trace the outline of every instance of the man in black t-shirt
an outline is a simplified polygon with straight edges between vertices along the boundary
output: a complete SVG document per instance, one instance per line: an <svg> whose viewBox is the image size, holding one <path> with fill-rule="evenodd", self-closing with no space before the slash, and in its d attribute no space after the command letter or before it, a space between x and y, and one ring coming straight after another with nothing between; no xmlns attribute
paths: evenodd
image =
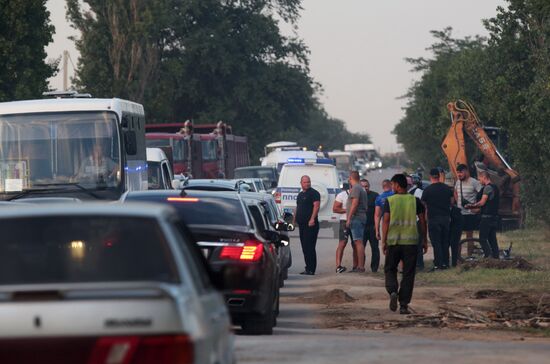
<svg viewBox="0 0 550 364"><path fill-rule="evenodd" d="M297 197L297 207L295 217L295 223L298 225L301 244L305 262L305 271L299 274L306 275L314 275L316 270L317 261L316 252L316 246L319 229L318 213L320 206L320 193L311 187L311 180L309 176L302 176L300 182L302 190Z"/></svg>
<svg viewBox="0 0 550 364"><path fill-rule="evenodd" d="M479 229L479 238L485 257L491 257L498 260L500 256L496 233L498 228L498 223L499 219L498 214L500 202L500 193L498 187L491 182L488 172L483 171L478 173L479 180L483 186L477 197L478 202L465 206L466 208L471 209L481 208L481 219Z"/></svg>
<svg viewBox="0 0 550 364"><path fill-rule="evenodd" d="M364 241L365 248L368 241L370 243L371 251L371 262L370 266L372 272L377 272L379 267L380 260L380 256L379 241L376 236L375 225L374 221L375 219L375 213L376 199L379 195L378 193L370 190L370 183L367 179L362 179L361 184L364 188L367 193L367 198L368 204L367 211L367 215L364 238L363 243Z"/></svg>
<svg viewBox="0 0 550 364"><path fill-rule="evenodd" d="M439 169L435 168L430 171L430 179L432 184L425 189L422 195L422 200L426 205L427 211L428 231L430 240L434 250L434 266L432 271L439 269L447 269L449 266L449 240L450 218L451 206L453 195L453 190L440 181L440 173Z"/></svg>

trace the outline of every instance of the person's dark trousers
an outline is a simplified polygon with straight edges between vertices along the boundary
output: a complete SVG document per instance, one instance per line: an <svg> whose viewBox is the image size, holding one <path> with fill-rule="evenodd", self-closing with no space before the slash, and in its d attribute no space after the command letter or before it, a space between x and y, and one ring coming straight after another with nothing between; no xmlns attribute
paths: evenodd
<svg viewBox="0 0 550 364"><path fill-rule="evenodd" d="M366 248L367 241L370 245L371 251L371 263L370 267L372 272L377 272L379 268L380 260L380 255L379 242L376 236L375 229L374 225L368 225L365 227L364 240L364 244Z"/></svg>
<svg viewBox="0 0 550 364"><path fill-rule="evenodd" d="M421 222L417 221L418 240L417 244L418 250L417 255L416 268L419 270L423 270L425 266L424 263L424 257L423 246L422 235L420 231L420 223Z"/></svg>
<svg viewBox="0 0 550 364"><path fill-rule="evenodd" d="M305 270L312 273L315 273L317 264L316 247L317 240L319 229L319 225L318 222L315 226L311 227L307 225L299 225L299 233L302 250L304 255L305 265Z"/></svg>
<svg viewBox="0 0 550 364"><path fill-rule="evenodd" d="M499 257L499 249L496 234L498 226L498 216L482 215L481 218L479 230L479 235L480 243L484 253L485 258L491 256L496 259L500 258Z"/></svg>
<svg viewBox="0 0 550 364"><path fill-rule="evenodd" d="M460 242L462 234L463 222L462 215L459 208L453 207L451 211L451 216L449 234L449 240L451 251L451 258L452 266L456 267L461 254L461 249Z"/></svg>
<svg viewBox="0 0 550 364"><path fill-rule="evenodd" d="M386 254L384 270L385 274L385 281L386 289L389 294L397 291L399 298L400 306L407 306L410 302L412 298L416 271L417 245L398 245L396 246L389 246ZM400 261L403 261L403 273L401 282L399 285L397 277L398 267Z"/></svg>
<svg viewBox="0 0 550 364"><path fill-rule="evenodd" d="M441 217L437 216L429 219L428 224L428 229L430 240L432 244L434 252L434 265L439 268L446 266L447 268L449 265L449 233L450 217Z"/></svg>

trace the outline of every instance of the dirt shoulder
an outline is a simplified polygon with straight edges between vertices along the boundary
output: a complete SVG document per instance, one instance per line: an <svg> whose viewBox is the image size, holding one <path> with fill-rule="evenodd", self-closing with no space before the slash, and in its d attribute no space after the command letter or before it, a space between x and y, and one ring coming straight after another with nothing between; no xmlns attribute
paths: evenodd
<svg viewBox="0 0 550 364"><path fill-rule="evenodd" d="M500 236L502 243L514 238L517 254L522 254L522 258L505 263L485 262L468 263L458 268L436 273L419 273L411 307L412 315L400 315L388 310L388 297L384 287L384 278L382 273L358 273L324 274L312 280L308 291L298 295L282 297L282 302L308 304L315 304L316 327L346 330L379 330L400 334L410 334L444 339L499 341L503 340L550 341L550 244L543 234L523 232L523 235ZM518 241L521 236L526 241Z"/></svg>

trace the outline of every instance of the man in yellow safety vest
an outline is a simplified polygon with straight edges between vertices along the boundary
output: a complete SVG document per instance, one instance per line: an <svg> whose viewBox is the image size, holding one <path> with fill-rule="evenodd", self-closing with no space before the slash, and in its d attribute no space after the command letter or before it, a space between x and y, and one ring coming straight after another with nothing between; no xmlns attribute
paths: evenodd
<svg viewBox="0 0 550 364"><path fill-rule="evenodd" d="M420 232L422 238L424 255L428 248L427 241L425 211L424 206L420 200L414 196L407 193L407 180L405 175L397 174L390 180L395 194L387 199L383 208L382 245L385 256L385 282L387 291L390 296L390 309L395 312L399 301L401 314L410 314L408 307L412 297L415 277L418 237L417 216L419 220ZM400 285L397 278L398 264L403 261L403 275Z"/></svg>

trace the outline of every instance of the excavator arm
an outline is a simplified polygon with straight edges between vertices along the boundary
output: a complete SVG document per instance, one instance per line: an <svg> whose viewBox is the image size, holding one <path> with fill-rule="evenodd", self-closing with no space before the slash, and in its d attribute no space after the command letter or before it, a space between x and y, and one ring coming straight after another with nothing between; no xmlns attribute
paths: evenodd
<svg viewBox="0 0 550 364"><path fill-rule="evenodd" d="M500 173L506 173L514 183L519 181L519 174L514 170L510 166L498 151L496 147L483 128L472 106L461 100L449 103L447 107L451 115L451 127L442 145L443 150L448 159L450 167L456 178L456 168L458 164L464 164L468 165L465 148L464 135L464 130L473 141L485 158L485 164Z"/></svg>
<svg viewBox="0 0 550 364"><path fill-rule="evenodd" d="M484 158L482 163L475 163L478 170L483 169L489 171L492 181L497 184L501 192L501 206L499 214L516 219L521 223L522 217L521 206L519 198L520 176L506 161L498 151L496 147L483 128L475 111L472 106L461 100L447 104L447 108L450 113L451 119L451 126L441 146L448 160L449 166L456 180L457 178L457 165L462 164L469 165L465 145L464 131L472 139Z"/></svg>

